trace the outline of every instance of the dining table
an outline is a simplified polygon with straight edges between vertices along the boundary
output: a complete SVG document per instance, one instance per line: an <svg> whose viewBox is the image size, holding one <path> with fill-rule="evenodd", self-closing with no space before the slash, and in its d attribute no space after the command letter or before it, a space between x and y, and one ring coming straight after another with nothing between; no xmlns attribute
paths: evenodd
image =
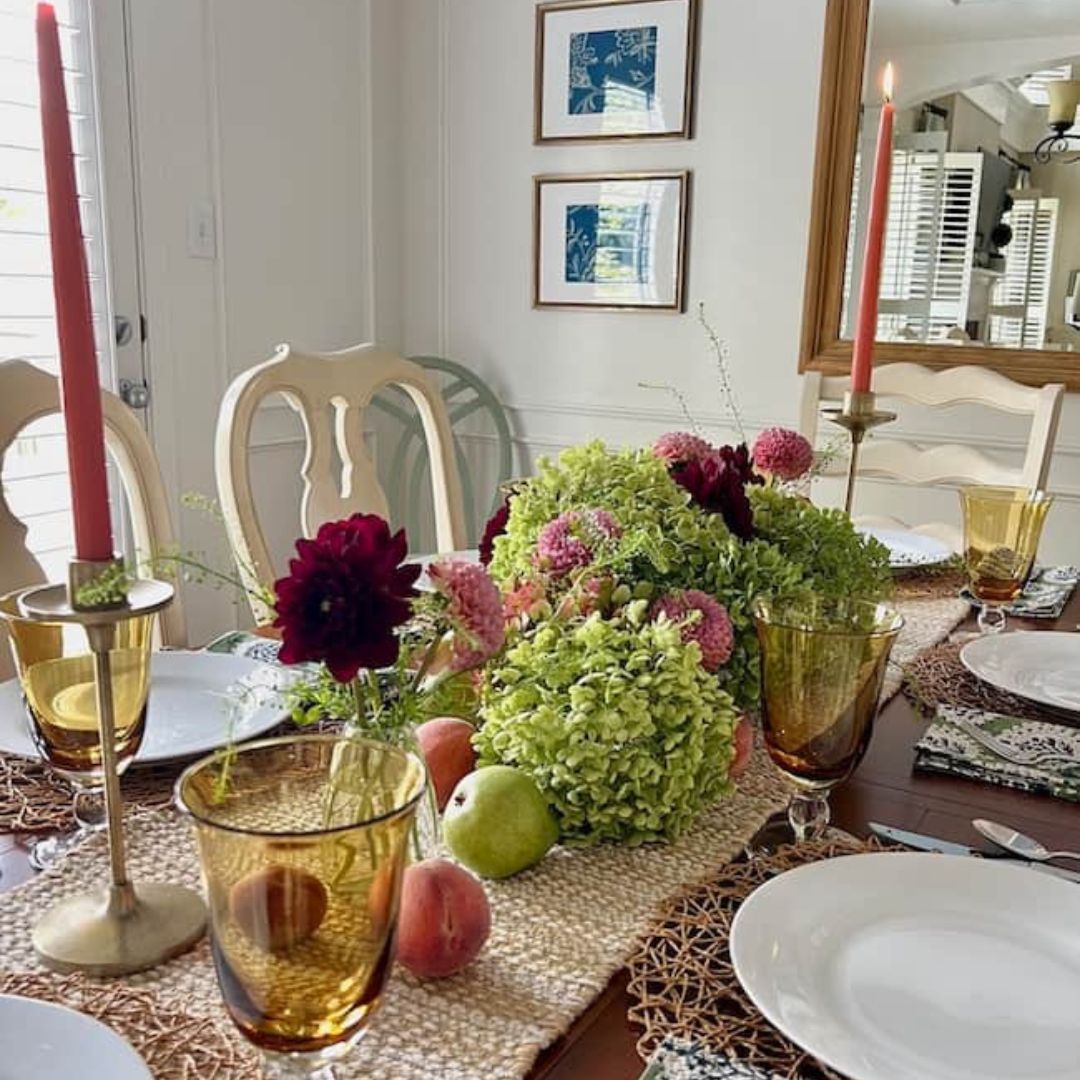
<svg viewBox="0 0 1080 1080"><path fill-rule="evenodd" d="M977 847L985 844L971 826L972 818L983 817L1001 821L1058 849L1080 846L1080 806L1061 799L1027 793L962 778L913 771L915 745L929 724L902 692L895 694L880 712L867 754L853 775L832 793L832 825L858 837L868 836L871 821ZM637 1050L638 1032L629 1020L628 974L621 970L578 1018L566 1033L542 1051L529 1075L540 1080L637 1080L645 1065ZM30 879L35 874L26 856L32 839L11 833L0 834L0 892ZM1080 591L1074 595L1058 620L1009 620L1013 629L1075 631L1080 623Z"/></svg>

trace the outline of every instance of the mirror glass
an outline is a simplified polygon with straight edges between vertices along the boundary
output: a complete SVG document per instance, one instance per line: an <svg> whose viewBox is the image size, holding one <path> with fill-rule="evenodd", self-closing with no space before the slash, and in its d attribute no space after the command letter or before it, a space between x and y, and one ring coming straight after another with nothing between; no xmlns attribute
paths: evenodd
<svg viewBox="0 0 1080 1080"><path fill-rule="evenodd" d="M1080 124L1075 124L1080 88L1080 2L1076 0L871 0L861 119L847 249L841 338L853 337L876 140L881 113L883 68L891 60L896 77L893 157L877 336L881 341L1080 351Z"/></svg>

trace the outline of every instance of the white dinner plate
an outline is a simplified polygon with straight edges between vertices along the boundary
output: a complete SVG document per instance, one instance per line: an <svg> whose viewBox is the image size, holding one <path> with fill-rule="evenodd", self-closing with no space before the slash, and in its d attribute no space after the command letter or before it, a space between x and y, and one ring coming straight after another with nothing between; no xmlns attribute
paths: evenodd
<svg viewBox="0 0 1080 1080"><path fill-rule="evenodd" d="M1080 1063L1080 886L1023 867L962 856L881 853L840 857L801 866L762 885L743 903L733 923L730 943L735 972L754 1004L774 1026L813 1055L853 1080L1077 1080Z"/></svg>
<svg viewBox="0 0 1080 1080"><path fill-rule="evenodd" d="M0 995L0 1076L5 1080L133 1080L152 1080L152 1074L142 1059L128 1043L109 1027L84 1014L62 1006L16 996Z"/></svg>
<svg viewBox="0 0 1080 1080"><path fill-rule="evenodd" d="M960 654L961 661L972 674L993 686L1044 705L1071 711L1080 711L1080 633L1055 631L1020 631L1002 634L981 636L965 645Z"/></svg>
<svg viewBox="0 0 1080 1080"><path fill-rule="evenodd" d="M954 554L949 545L936 538L910 531L873 528L859 529L862 534L876 539L889 549L891 569L913 569L938 565L950 559Z"/></svg>
<svg viewBox="0 0 1080 1080"><path fill-rule="evenodd" d="M151 656L151 685L145 735L135 761L142 763L160 762L207 753L229 742L248 739L270 730L288 716L279 691L291 676L277 667L242 657L204 652L163 651ZM0 751L35 758L39 756L32 739L18 680L0 683Z"/></svg>

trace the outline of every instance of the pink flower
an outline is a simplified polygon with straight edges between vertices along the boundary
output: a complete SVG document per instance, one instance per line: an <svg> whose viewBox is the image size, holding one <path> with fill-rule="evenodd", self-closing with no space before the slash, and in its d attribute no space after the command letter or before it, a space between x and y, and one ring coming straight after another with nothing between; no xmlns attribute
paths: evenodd
<svg viewBox="0 0 1080 1080"><path fill-rule="evenodd" d="M653 453L670 465L692 461L700 461L709 455L713 449L705 439L688 432L669 432L659 437L652 446Z"/></svg>
<svg viewBox="0 0 1080 1080"><path fill-rule="evenodd" d="M452 670L460 672L483 664L502 648L505 640L505 625L499 591L485 569L481 566L460 560L449 559L432 563L428 569L428 576L436 592L447 600L447 612L452 631Z"/></svg>
<svg viewBox="0 0 1080 1080"><path fill-rule="evenodd" d="M565 574L577 568L587 566L593 561L596 551L607 541L618 538L621 534L621 528L610 513L600 508L582 511L572 510L560 515L542 528L538 537L535 561L538 567L557 575Z"/></svg>
<svg viewBox="0 0 1080 1080"><path fill-rule="evenodd" d="M813 448L807 439L795 431L779 427L767 429L759 435L753 446L753 462L758 469L787 481L797 480L809 471L813 463Z"/></svg>
<svg viewBox="0 0 1080 1080"><path fill-rule="evenodd" d="M503 612L506 620L534 620L550 614L550 607L543 583L535 579L529 579L516 583L506 594L503 601Z"/></svg>
<svg viewBox="0 0 1080 1080"><path fill-rule="evenodd" d="M557 608L556 615L561 618L571 618L577 616L586 617L597 611L605 609L610 602L614 584L610 577L590 577L577 583L573 588L564 595Z"/></svg>
<svg viewBox="0 0 1080 1080"><path fill-rule="evenodd" d="M650 611L653 620L663 615L673 622L681 625L681 635L684 642L696 641L700 647L703 667L710 672L715 672L730 659L734 645L734 635L732 623L726 609L714 598L699 590L688 590L666 594L654 602Z"/></svg>

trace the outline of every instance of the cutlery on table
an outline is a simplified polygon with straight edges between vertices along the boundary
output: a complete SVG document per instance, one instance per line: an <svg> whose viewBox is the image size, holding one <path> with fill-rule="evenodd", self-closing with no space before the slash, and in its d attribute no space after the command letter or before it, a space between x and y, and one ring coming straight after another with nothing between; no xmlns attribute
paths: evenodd
<svg viewBox="0 0 1080 1080"><path fill-rule="evenodd" d="M984 819L974 819L971 824L982 835L1000 848L1022 859L1039 863L1058 858L1080 861L1080 853L1065 851L1050 851L1043 844L1031 837L1017 831L1008 826Z"/></svg>
<svg viewBox="0 0 1080 1080"><path fill-rule="evenodd" d="M874 834L882 838L916 850L959 856L963 856L1011 860L1018 867L1026 867L1038 872L1047 873L1074 882L1080 882L1080 872L1065 869L1055 866L1025 860L1009 852L985 851L959 843L901 829L875 822L869 822L869 828Z"/></svg>
<svg viewBox="0 0 1080 1080"><path fill-rule="evenodd" d="M1048 766L1067 771L1075 769L1080 771L1080 762L1066 753L1048 748L1043 750L1024 750L1014 747L957 713L949 712L946 717L948 722L962 731L984 748L1002 760L1018 765L1028 767Z"/></svg>

